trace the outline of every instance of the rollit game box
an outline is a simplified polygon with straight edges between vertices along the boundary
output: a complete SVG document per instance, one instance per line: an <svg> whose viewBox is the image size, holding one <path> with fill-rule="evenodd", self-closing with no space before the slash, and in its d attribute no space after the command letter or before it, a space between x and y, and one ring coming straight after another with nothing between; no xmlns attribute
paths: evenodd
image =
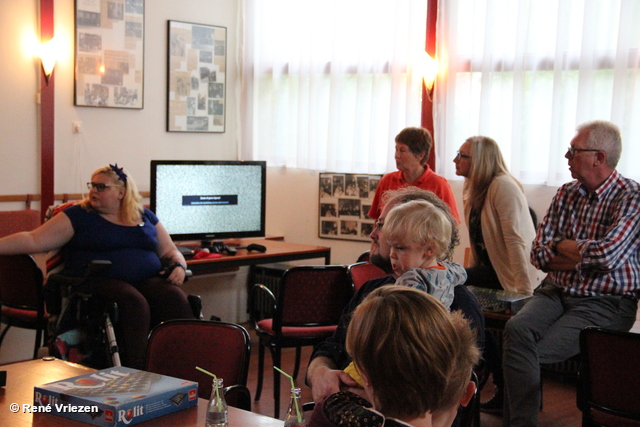
<svg viewBox="0 0 640 427"><path fill-rule="evenodd" d="M508 315L516 315L532 297L531 295L527 295L501 290L491 289L473 286L468 286L468 288L477 298L484 312L497 313Z"/></svg>
<svg viewBox="0 0 640 427"><path fill-rule="evenodd" d="M52 414L100 426L110 427L115 426L128 426L197 405L198 397L198 383L125 367L114 367L34 387L34 406L43 406L46 411Z"/></svg>

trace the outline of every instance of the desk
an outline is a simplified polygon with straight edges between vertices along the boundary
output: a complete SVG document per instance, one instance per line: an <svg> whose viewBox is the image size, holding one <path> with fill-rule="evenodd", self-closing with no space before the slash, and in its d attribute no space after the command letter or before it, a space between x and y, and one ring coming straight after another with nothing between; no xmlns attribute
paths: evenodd
<svg viewBox="0 0 640 427"><path fill-rule="evenodd" d="M207 274L234 267L249 266L259 264L285 262L289 261L319 258L324 258L324 264L330 264L331 248L323 246L307 245L267 239L241 239L241 246L246 246L253 243L259 244L265 246L267 250L264 253L255 251L249 252L245 249L238 250L237 254L232 256L224 255L219 258L192 260L187 261L188 268L196 275ZM175 242L181 246L191 246L186 242Z"/></svg>
<svg viewBox="0 0 640 427"><path fill-rule="evenodd" d="M9 408L12 403L20 404L33 404L33 390L35 386L83 374L94 371L94 369L56 359L49 361L37 359L0 366L0 370L7 370L7 384L4 388L0 388L0 426L83 427L90 425L84 423L45 413L12 413ZM195 427L201 427L205 425L207 401L200 398L197 406L153 419L136 425L142 427L161 426L172 427L176 426ZM254 426L259 427L282 427L282 421L229 406L229 427L236 427Z"/></svg>

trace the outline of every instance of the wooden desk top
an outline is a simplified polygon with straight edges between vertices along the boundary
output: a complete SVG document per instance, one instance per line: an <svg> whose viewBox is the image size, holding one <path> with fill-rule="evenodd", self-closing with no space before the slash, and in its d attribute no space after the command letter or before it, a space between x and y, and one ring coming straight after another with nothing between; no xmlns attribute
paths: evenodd
<svg viewBox="0 0 640 427"><path fill-rule="evenodd" d="M9 409L12 402L20 405L33 403L33 391L35 386L83 374L94 371L94 369L56 359L49 361L38 359L9 364L0 366L0 370L7 370L7 384L4 388L0 388L0 425L5 426L80 427L89 425L84 423L45 413L39 413L33 414L20 412L14 413ZM205 425L207 400L199 399L197 406L163 416L138 424L142 427L149 426L172 427L176 426L195 427L201 427ZM229 427L236 427L254 426L259 427L282 427L282 421L229 406Z"/></svg>
<svg viewBox="0 0 640 427"><path fill-rule="evenodd" d="M190 270L195 274L204 274L206 270L260 264L282 262L296 260L319 258L325 258L325 264L330 264L330 258L331 248L324 246L308 245L268 239L241 239L241 246L246 246L253 243L259 244L265 246L266 250L264 253L256 251L249 252L245 249L239 249L236 255L224 255L219 258L215 258L195 260L187 260L187 264ZM198 242L175 242L180 246L198 246Z"/></svg>

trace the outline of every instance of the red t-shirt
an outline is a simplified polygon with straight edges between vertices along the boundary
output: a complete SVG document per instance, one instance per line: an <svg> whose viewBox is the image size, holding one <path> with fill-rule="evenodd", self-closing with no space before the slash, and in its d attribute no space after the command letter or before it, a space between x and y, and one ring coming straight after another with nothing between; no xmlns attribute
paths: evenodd
<svg viewBox="0 0 640 427"><path fill-rule="evenodd" d="M412 186L431 191L450 206L453 215L459 222L459 217L454 196L450 186L446 179L436 174L427 166L423 174L414 182L409 184L403 179L402 172L398 171L386 174L382 178L376 190L373 202L369 211L368 216L374 220L378 219L384 206L382 203L382 195L389 190L394 190L405 187Z"/></svg>

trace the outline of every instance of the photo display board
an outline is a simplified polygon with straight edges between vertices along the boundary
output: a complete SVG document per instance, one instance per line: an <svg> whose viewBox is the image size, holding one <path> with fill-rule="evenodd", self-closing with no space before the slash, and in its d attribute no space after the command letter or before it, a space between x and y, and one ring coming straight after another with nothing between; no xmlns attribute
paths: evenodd
<svg viewBox="0 0 640 427"><path fill-rule="evenodd" d="M326 238L362 241L368 241L374 226L374 221L367 216L382 174L320 173L319 182L319 237Z"/></svg>
<svg viewBox="0 0 640 427"><path fill-rule="evenodd" d="M97 0L75 0L75 72L74 101L76 106L103 107L137 109L143 109L144 92L144 0L101 1Z"/></svg>
<svg viewBox="0 0 640 427"><path fill-rule="evenodd" d="M227 29L223 27L174 21L168 21L168 75L167 132L225 132L226 56Z"/></svg>

